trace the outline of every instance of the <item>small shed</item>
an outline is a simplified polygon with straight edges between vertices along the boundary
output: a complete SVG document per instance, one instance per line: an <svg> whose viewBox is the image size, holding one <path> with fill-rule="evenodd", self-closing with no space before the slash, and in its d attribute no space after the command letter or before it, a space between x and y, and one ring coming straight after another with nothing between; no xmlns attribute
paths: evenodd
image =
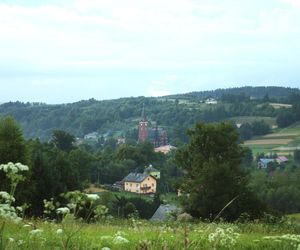
<svg viewBox="0 0 300 250"><path fill-rule="evenodd" d="M258 164L258 168L266 169L271 162L275 162L275 159L263 158L259 160Z"/></svg>
<svg viewBox="0 0 300 250"><path fill-rule="evenodd" d="M282 165L288 162L289 161L287 157L283 156L278 156L276 160L277 163L281 165Z"/></svg>
<svg viewBox="0 0 300 250"><path fill-rule="evenodd" d="M164 221L168 219L168 215L173 212L178 211L179 211L179 208L177 206L169 204L161 204L154 214L151 218L150 220L157 221Z"/></svg>

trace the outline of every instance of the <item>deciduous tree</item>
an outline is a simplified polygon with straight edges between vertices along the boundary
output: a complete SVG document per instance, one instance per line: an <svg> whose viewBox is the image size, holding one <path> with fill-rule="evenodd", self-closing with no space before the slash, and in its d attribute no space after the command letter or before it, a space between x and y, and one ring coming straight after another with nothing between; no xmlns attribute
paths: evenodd
<svg viewBox="0 0 300 250"><path fill-rule="evenodd" d="M240 214L246 212L255 217L260 214L262 206L260 202L248 188L248 175L241 167L244 154L244 150L238 143L238 134L232 125L223 123L215 125L199 123L194 129L189 131L190 143L186 146L178 151L176 155L177 164L181 166L185 173L184 179L182 185L182 189L186 194L185 210L195 217L208 218L213 220L228 203L233 202L222 212L221 217L228 220L233 220L238 218Z"/></svg>

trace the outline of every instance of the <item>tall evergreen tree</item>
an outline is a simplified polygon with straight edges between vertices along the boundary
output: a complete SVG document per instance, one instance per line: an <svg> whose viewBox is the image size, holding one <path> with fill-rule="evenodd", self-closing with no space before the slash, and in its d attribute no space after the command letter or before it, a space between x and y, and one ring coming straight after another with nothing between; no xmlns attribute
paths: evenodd
<svg viewBox="0 0 300 250"><path fill-rule="evenodd" d="M13 162L15 163L20 162L24 164L26 164L28 159L27 154L26 144L21 130L19 126L12 117L7 117L1 120L0 121L0 164L5 164L9 162Z"/></svg>
<svg viewBox="0 0 300 250"><path fill-rule="evenodd" d="M222 209L226 207L221 215L224 219L231 220L237 219L243 212L248 212L252 217L258 216L261 211L262 205L248 188L248 175L241 167L242 162L244 155L244 150L238 143L238 134L232 125L223 123L217 125L205 124L200 123L196 125L195 129L189 131L190 143L186 146L178 151L176 155L177 164L182 167L185 173L184 180L181 188L186 194L185 207L186 211L197 217L213 219L217 217Z"/></svg>

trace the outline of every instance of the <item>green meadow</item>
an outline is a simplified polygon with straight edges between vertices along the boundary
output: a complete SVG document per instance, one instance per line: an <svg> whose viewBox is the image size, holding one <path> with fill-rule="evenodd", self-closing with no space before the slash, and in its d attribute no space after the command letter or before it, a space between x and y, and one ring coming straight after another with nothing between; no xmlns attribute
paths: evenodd
<svg viewBox="0 0 300 250"><path fill-rule="evenodd" d="M70 219L65 219L62 223L46 222L39 220L35 220L25 221L21 224L6 223L5 231L3 236L1 250L22 249L98 249L106 250L111 249L205 249L300 249L300 222L292 218L271 224L266 222L236 223L232 224L228 223L187 223L171 222L159 223L132 219L124 220L112 219L90 224L83 223Z"/></svg>

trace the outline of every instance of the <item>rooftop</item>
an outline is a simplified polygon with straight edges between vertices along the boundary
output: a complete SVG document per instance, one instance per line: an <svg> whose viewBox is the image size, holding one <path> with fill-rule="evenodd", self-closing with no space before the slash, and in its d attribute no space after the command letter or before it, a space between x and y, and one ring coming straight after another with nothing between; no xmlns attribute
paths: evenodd
<svg viewBox="0 0 300 250"><path fill-rule="evenodd" d="M129 174L121 181L126 182L135 182L139 183L143 181L148 177L150 176L149 174L145 173L131 173Z"/></svg>
<svg viewBox="0 0 300 250"><path fill-rule="evenodd" d="M155 172L159 172L159 170L158 170L151 165L149 167L145 168L145 173Z"/></svg>

